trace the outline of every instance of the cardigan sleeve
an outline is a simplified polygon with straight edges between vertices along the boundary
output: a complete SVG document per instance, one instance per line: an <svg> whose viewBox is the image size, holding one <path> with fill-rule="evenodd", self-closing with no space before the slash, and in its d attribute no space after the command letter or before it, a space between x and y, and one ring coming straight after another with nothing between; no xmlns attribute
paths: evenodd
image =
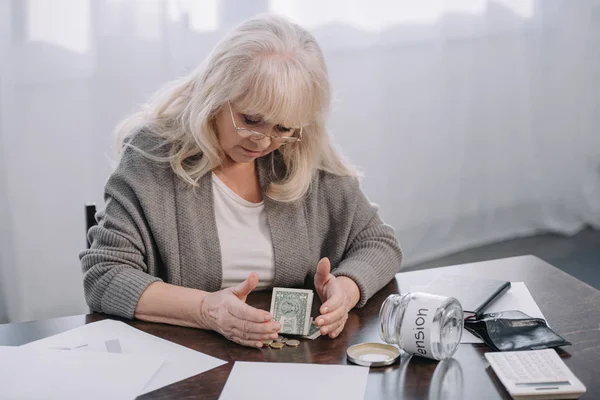
<svg viewBox="0 0 600 400"><path fill-rule="evenodd" d="M332 272L333 276L345 276L354 280L360 290L360 299L356 307L363 307L367 301L371 297L384 286L392 280L399 269L403 258L403 254L392 227L384 223L377 213L378 207L370 202L360 187L356 178L346 182L352 182L353 188L345 193L354 193L353 201L348 201L350 208L344 219L351 224L345 251L342 260Z"/></svg>
<svg viewBox="0 0 600 400"><path fill-rule="evenodd" d="M126 148L117 168L110 177L105 188L105 208L97 214L98 225L91 228L87 234L92 246L79 254L82 267L85 298L91 310L132 319L139 299L149 285L161 279L148 273L146 258L146 247L150 245L152 236L143 210L134 186L140 185L140 173L143 169L145 160L131 148Z"/></svg>

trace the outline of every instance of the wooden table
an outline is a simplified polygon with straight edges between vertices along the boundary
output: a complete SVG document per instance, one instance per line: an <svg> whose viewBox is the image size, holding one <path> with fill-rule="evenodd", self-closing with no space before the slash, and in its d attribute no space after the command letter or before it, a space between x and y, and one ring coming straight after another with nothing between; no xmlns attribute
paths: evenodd
<svg viewBox="0 0 600 400"><path fill-rule="evenodd" d="M583 399L600 399L600 314L600 292L532 255L484 262L403 273L373 297L364 309L352 311L343 334L334 341L323 336L313 341L303 340L298 348L287 347L282 350L245 348L230 342L214 332L134 321L128 322L133 326L149 333L227 361L225 365L143 396L143 398L191 398L216 399L220 394L235 361L315 363L326 364L347 364L345 351L350 345L367 341L381 341L378 332L378 314L381 303L390 293L405 292L409 285L425 283L439 274L452 273L498 278L514 281L524 281L552 327L573 344L558 352L565 362L588 389ZM488 349L483 345L462 344L450 362L439 363L416 357L403 357L399 363L385 368L370 369L365 399L443 399L493 399L510 397L489 367L483 355ZM19 345L86 324L108 318L104 315L92 314L25 323L0 325L0 345ZM269 309L270 293L257 293L250 296L249 303L263 309ZM312 313L317 316L318 303Z"/></svg>

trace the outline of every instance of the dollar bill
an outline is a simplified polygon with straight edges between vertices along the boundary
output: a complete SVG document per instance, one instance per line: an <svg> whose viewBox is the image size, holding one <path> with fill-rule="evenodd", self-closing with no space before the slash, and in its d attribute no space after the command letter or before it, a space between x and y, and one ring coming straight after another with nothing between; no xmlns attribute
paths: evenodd
<svg viewBox="0 0 600 400"><path fill-rule="evenodd" d="M320 328L313 322L311 317L311 326L310 326L308 334L304 336L301 338L313 340L320 336Z"/></svg>
<svg viewBox="0 0 600 400"><path fill-rule="evenodd" d="M311 320L310 316L312 308L313 294L312 290L284 288L274 288L272 293L271 306L270 311L274 319L280 323L281 327L280 334L299 335L307 335L310 330Z"/></svg>

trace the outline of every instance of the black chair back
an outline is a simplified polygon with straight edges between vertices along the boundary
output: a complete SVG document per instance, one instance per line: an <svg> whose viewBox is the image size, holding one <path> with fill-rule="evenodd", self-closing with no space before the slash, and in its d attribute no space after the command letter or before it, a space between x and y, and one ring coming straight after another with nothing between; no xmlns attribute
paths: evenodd
<svg viewBox="0 0 600 400"><path fill-rule="evenodd" d="M96 211L96 207L95 204L91 203L85 205L86 230L85 236L86 240L87 248L89 249L91 245L87 237L87 234L90 228L98 224L95 218Z"/></svg>

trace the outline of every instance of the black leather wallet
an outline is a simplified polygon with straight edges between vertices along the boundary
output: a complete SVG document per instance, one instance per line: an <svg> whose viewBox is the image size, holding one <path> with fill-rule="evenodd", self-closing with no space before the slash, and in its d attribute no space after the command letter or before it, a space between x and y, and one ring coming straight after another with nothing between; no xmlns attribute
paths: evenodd
<svg viewBox="0 0 600 400"><path fill-rule="evenodd" d="M503 311L503 312L483 314L479 319L469 319L465 320L464 325L467 330L483 340L488 346L497 351L509 351L542 349L563 346L572 344L554 332L546 323L545 319L532 318L528 315L519 311Z"/></svg>

